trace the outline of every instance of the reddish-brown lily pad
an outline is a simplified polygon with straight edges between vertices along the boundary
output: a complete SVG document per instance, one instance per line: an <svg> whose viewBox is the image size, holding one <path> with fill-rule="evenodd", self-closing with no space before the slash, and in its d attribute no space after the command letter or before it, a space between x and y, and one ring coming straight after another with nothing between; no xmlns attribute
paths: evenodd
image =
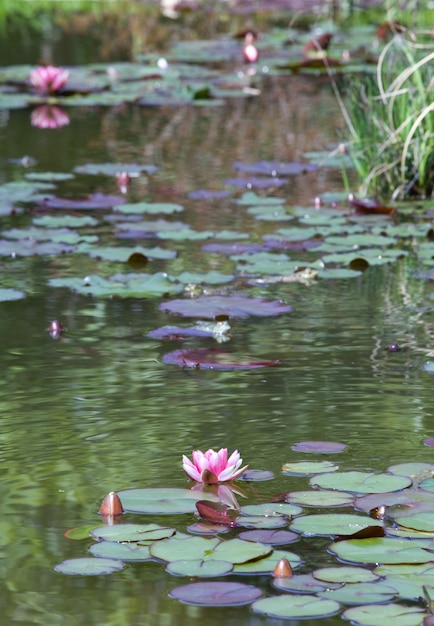
<svg viewBox="0 0 434 626"><path fill-rule="evenodd" d="M273 360L255 361L247 360L243 361L242 358L229 352L217 349L199 349L192 350L184 349L178 350L168 353L163 356L163 362L176 365L187 368L214 370L242 370L276 366L282 362L279 360Z"/></svg>
<svg viewBox="0 0 434 626"><path fill-rule="evenodd" d="M271 301L267 301L260 298L251 298L243 296L206 296L194 299L178 299L162 303L159 308L163 311L181 315L188 317L195 317L209 319L213 319L218 316L225 316L231 318L245 318L251 316L258 316L262 317L273 316L291 312L293 308L289 305L285 305L281 300Z"/></svg>

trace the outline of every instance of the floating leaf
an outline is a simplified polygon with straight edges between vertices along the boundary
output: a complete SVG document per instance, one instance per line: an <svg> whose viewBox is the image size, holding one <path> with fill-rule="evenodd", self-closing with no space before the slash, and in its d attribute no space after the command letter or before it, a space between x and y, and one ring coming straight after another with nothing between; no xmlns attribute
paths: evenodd
<svg viewBox="0 0 434 626"><path fill-rule="evenodd" d="M246 528L269 529L280 528L286 526L288 522L288 518L285 516L272 516L268 517L260 515L256 516L254 514L249 516L244 516L236 518L236 522L238 526L242 526Z"/></svg>
<svg viewBox="0 0 434 626"><path fill-rule="evenodd" d="M76 540L88 539L92 530L97 527L94 525L85 525L87 526L82 526L70 529L64 533L64 536L69 539Z"/></svg>
<svg viewBox="0 0 434 626"><path fill-rule="evenodd" d="M282 469L283 473L289 475L303 475L322 474L326 472L333 472L338 470L340 467L329 461L315 461L317 462L293 461L295 462L283 464Z"/></svg>
<svg viewBox="0 0 434 626"><path fill-rule="evenodd" d="M108 279L105 279L95 275L91 275L84 278L74 278L70 277L49 279L48 284L53 287L66 287L79 294L98 297L105 297L110 298L114 297L129 298L149 296L161 296L169 294L175 294L181 292L183 286L170 282L164 273L157 273L153 275L145 274L129 274L115 275Z"/></svg>
<svg viewBox="0 0 434 626"><path fill-rule="evenodd" d="M260 482L270 480L274 478L273 472L266 470L249 469L241 475L237 480L253 482Z"/></svg>
<svg viewBox="0 0 434 626"><path fill-rule="evenodd" d="M226 561L214 559L208 560L187 560L175 561L168 564L166 568L167 572L173 575L203 578L208 577L214 577L223 576L231 572L233 568L233 564Z"/></svg>
<svg viewBox="0 0 434 626"><path fill-rule="evenodd" d="M129 512L151 514L157 515L162 514L174 514L191 513L196 512L196 501L206 499L217 503L220 499L214 494L207 492L196 492L188 489L168 488L141 488L119 491L118 493L125 511Z"/></svg>
<svg viewBox="0 0 434 626"><path fill-rule="evenodd" d="M290 577L276 577L273 581L273 587L285 592L303 594L316 594L319 592L329 589L329 583L322 582L316 579L310 574L303 574L301 575L294 575ZM336 598L337 602L338 598Z"/></svg>
<svg viewBox="0 0 434 626"><path fill-rule="evenodd" d="M155 259L174 259L177 255L175 251L168 250L158 247L150 249L139 247L134 248L124 247L106 247L108 248L93 247L88 252L90 257L108 261L127 263L133 254L139 254L146 258Z"/></svg>
<svg viewBox="0 0 434 626"><path fill-rule="evenodd" d="M327 600L309 595L281 595L283 596L269 597L258 600L252 604L252 609L258 613L263 613L271 617L285 618L289 619L306 618L320 618L329 617L338 613L340 609L340 605L336 602L331 600Z"/></svg>
<svg viewBox="0 0 434 626"><path fill-rule="evenodd" d="M292 162L262 161L248 164L237 161L233 164L234 170L246 173L274 176L287 175L298 175L316 171L319 167L313 163Z"/></svg>
<svg viewBox="0 0 434 626"><path fill-rule="evenodd" d="M126 201L122 198L117 196L112 196L99 193L95 193L82 199L76 200L52 197L43 200L42 205L47 208L71 210L77 210L108 209L118 207Z"/></svg>
<svg viewBox="0 0 434 626"><path fill-rule="evenodd" d="M312 507L319 507L323 508L330 507L338 507L351 505L354 499L353 495L344 492L323 490L319 491L318 490L314 491L296 491L287 493L285 499L286 501L303 506Z"/></svg>
<svg viewBox="0 0 434 626"><path fill-rule="evenodd" d="M134 163L87 163L87 164L76 166L73 171L81 174L100 175L115 176L120 172L125 172L131 175L136 175L144 172L148 174L152 174L158 171L158 168L154 165L146 165Z"/></svg>
<svg viewBox="0 0 434 626"><path fill-rule="evenodd" d="M254 586L233 582L198 582L176 588L169 592L169 596L187 604L206 606L238 606L248 604L262 595L262 591Z"/></svg>
<svg viewBox="0 0 434 626"><path fill-rule="evenodd" d="M252 206L257 205L265 206L282 204L286 201L284 198L268 197L263 197L256 194L255 192L250 191L244 193L240 199L235 201L237 204L242 205Z"/></svg>
<svg viewBox="0 0 434 626"><path fill-rule="evenodd" d="M259 559L240 564L235 565L233 572L234 574L259 575L266 575L264 574L272 575L277 563L282 559L286 559L290 564L293 570L301 565L301 558L296 554L291 552L280 550L274 550L269 555L264 558Z"/></svg>
<svg viewBox="0 0 434 626"><path fill-rule="evenodd" d="M139 202L137 203L129 203L116 206L116 210L122 213L135 215L138 214L170 214L182 212L184 209L182 205L172 203L152 202L154 203L146 202Z"/></svg>
<svg viewBox="0 0 434 626"><path fill-rule="evenodd" d="M241 507L240 511L242 515L264 516L268 517L275 516L287 516L291 517L302 513L302 508L295 505L283 503L261 503L263 504L246 505Z"/></svg>
<svg viewBox="0 0 434 626"><path fill-rule="evenodd" d="M290 531L284 530L249 530L241 532L238 536L241 539L247 541L251 541L269 545L285 545L299 540L299 535Z"/></svg>
<svg viewBox="0 0 434 626"><path fill-rule="evenodd" d="M101 558L118 559L122 561L144 561L152 559L148 545L140 545L136 543L118 543L115 541L103 541L90 546L89 551L96 557Z"/></svg>
<svg viewBox="0 0 434 626"><path fill-rule="evenodd" d="M389 565L377 567L374 570L377 575L384 577L384 582L396 588L400 598L416 601L424 596L424 587L429 587L434 590L434 567L432 563L420 565Z"/></svg>
<svg viewBox="0 0 434 626"><path fill-rule="evenodd" d="M230 318L245 318L251 315L264 317L278 315L292 311L292 307L284 304L281 300L275 301L267 301L260 298L250 298L243 296L206 296L194 299L180 299L162 303L159 308L165 312L179 314L188 317L194 317L208 319L213 319L218 316L226 316Z"/></svg>
<svg viewBox="0 0 434 626"><path fill-rule="evenodd" d="M391 474L377 474L365 472L350 471L348 472L341 472L337 474L329 473L322 474L321 476L311 478L310 483L312 485L327 489L338 489L341 491L347 491L357 493L385 493L391 491L397 491L405 488L411 485L411 479L403 476L395 476Z"/></svg>
<svg viewBox="0 0 434 626"><path fill-rule="evenodd" d="M19 290L11 288L0 288L0 301L13 301L25 298L25 293Z"/></svg>
<svg viewBox="0 0 434 626"><path fill-rule="evenodd" d="M378 538L358 539L352 539L336 542L329 547L329 551L343 561L355 563L395 564L408 563L426 563L432 560L432 554L423 549L429 545L429 540L419 540L417 545L405 539L401 539L385 537Z"/></svg>
<svg viewBox="0 0 434 626"><path fill-rule="evenodd" d="M339 453L347 448L346 444L335 442L311 441L305 441L294 444L290 447L294 451L307 453L324 454Z"/></svg>
<svg viewBox="0 0 434 626"><path fill-rule="evenodd" d="M379 580L381 574L374 573L370 570L365 568L350 566L345 566L343 567L327 567L318 569L313 571L313 576L322 581L334 583L350 583L373 582Z"/></svg>
<svg viewBox="0 0 434 626"><path fill-rule="evenodd" d="M352 535L360 531L373 526L377 526L382 527L383 525L381 521L366 517L350 514L341 514L327 513L325 514L313 514L299 517L293 521L290 527L294 532L299 532L305 536L344 535Z"/></svg>
<svg viewBox="0 0 434 626"><path fill-rule="evenodd" d="M176 531L174 528L162 527L156 524L118 524L111 526L103 526L92 530L90 534L97 539L114 542L149 542L158 541L172 536Z"/></svg>
<svg viewBox="0 0 434 626"><path fill-rule="evenodd" d="M55 571L65 574L72 575L98 575L109 574L123 569L124 563L119 560L100 558L85 558L68 559L55 566Z"/></svg>
<svg viewBox="0 0 434 626"><path fill-rule="evenodd" d="M423 609L419 607L410 607L391 603L392 604L381 605L375 604L349 608L341 616L350 621L357 626L384 626L384 624L393 624L393 626L420 626L424 615Z"/></svg>

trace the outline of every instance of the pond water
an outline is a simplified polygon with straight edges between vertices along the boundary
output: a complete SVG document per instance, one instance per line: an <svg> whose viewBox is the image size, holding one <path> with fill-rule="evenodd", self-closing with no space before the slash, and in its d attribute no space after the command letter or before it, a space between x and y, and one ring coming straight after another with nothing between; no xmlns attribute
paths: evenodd
<svg viewBox="0 0 434 626"><path fill-rule="evenodd" d="M218 347L248 360L280 359L278 367L229 371L186 369L163 362L164 353L186 346L175 341L150 339L147 333L166 324L186 325L186 320L160 311L161 297L117 299L85 297L65 289L47 286L50 278L126 272L125 265L80 255L2 256L1 286L24 290L25 299L0 303L1 429L0 442L2 519L0 523L2 624L123 625L244 624L252 626L282 623L252 612L248 607L212 608L185 605L167 596L171 589L188 581L168 575L160 563L130 563L120 572L98 577L65 576L54 571L54 566L65 559L85 556L92 541L71 541L63 532L77 526L100 524L99 504L109 491L138 487L189 487L180 460L193 449L237 448L250 468L273 470L274 481L243 484L250 502L262 502L274 494L308 488L309 478L282 475L281 465L300 460L332 460L343 470L384 471L393 463L432 460L432 449L422 444L434 431L433 376L422 369L433 347L432 284L413 277L413 259L371 267L358 277L249 286L231 259L203 251L204 241L159 242L144 240L121 241L121 245L158 245L178 252L177 259L151 261L151 272L216 271L240 273L240 292L292 305L293 311L284 315L230 320L231 340L220 345L213 339L192 339L186 345ZM2 111L0 182L20 181L28 171L71 172L74 167L90 163L142 163L156 165L158 172L132 179L126 201L177 202L185 208L179 219L197 231L239 231L255 243L286 223L260 220L235 203L247 189L225 187L224 181L236 177L233 162L299 161L307 151L329 149L341 137L343 125L330 85L324 77L297 75L262 79L259 97L233 99L218 107L157 107L72 108L69 125L51 132L30 125L30 109ZM321 168L317 171L288 177L285 186L256 193L283 198L286 206L314 208L314 197L343 190L339 170ZM76 175L74 179L58 183L54 194L74 199L91 193L120 194L114 177ZM324 549L328 540L302 541L288 547L303 558L302 572L336 562ZM341 455L313 455L292 451L294 443L311 440L344 442L349 447ZM99 219L94 231L108 247L114 241L110 210L75 212ZM32 205L22 214L2 217L2 230L27 227L40 212ZM195 516L145 518L128 514L121 521L152 521L186 530ZM230 197L220 200L194 200L187 194L198 189L230 190ZM52 320L59 319L67 331L55 341L46 330ZM234 578L271 590L268 576ZM343 623L339 616L320 620L326 626ZM289 253L310 263L311 252ZM27 154L36 164L26 168L20 161ZM394 342L403 348L396 352L386 350ZM210 292L231 289L208 285Z"/></svg>

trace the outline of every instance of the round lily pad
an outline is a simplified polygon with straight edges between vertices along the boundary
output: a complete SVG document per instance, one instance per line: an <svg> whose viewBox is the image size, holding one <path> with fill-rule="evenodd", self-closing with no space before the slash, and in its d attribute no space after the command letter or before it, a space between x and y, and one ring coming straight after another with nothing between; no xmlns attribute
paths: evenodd
<svg viewBox="0 0 434 626"><path fill-rule="evenodd" d="M119 542L145 542L149 543L170 537L177 531L173 528L163 527L156 524L120 524L111 526L102 526L91 531L90 535L100 540Z"/></svg>
<svg viewBox="0 0 434 626"><path fill-rule="evenodd" d="M354 497L351 493L328 490L317 491L311 490L309 491L296 491L287 493L285 499L287 501L301 506L310 507L333 508L337 507L348 506L352 504Z"/></svg>
<svg viewBox="0 0 434 626"><path fill-rule="evenodd" d="M250 298L243 296L205 296L194 299L179 299L161 303L159 308L164 312L177 314L189 317L194 317L206 319L213 319L218 316L226 316L230 318L245 318L251 316L256 316L265 317L278 315L292 311L292 307L280 301L267 301L260 298Z"/></svg>
<svg viewBox="0 0 434 626"><path fill-rule="evenodd" d="M340 588L335 590L327 590L321 591L317 594L321 597L335 600L344 604L353 604L355 605L381 603L388 602L397 596L397 590L393 587L380 582L363 582L357 583L347 584Z"/></svg>
<svg viewBox="0 0 434 626"><path fill-rule="evenodd" d="M187 604L206 606L236 606L249 604L262 595L262 591L258 588L253 586L235 582L198 582L178 587L169 592L169 596Z"/></svg>
<svg viewBox="0 0 434 626"><path fill-rule="evenodd" d="M291 446L291 449L298 452L321 454L339 453L347 448L346 444L335 442L311 441L303 441L305 442L300 442Z"/></svg>
<svg viewBox="0 0 434 626"><path fill-rule="evenodd" d="M19 290L10 288L1 288L0 291L0 301L13 301L21 299L25 297L25 293Z"/></svg>
<svg viewBox="0 0 434 626"><path fill-rule="evenodd" d="M293 570L301 565L301 558L296 554L292 552L281 550L274 550L267 556L261 559L253 560L240 564L234 565L233 574L259 575L272 574L278 562L282 559L287 559Z"/></svg>
<svg viewBox="0 0 434 626"><path fill-rule="evenodd" d="M242 540L262 543L272 545L285 545L299 540L299 535L290 531L284 530L272 530L260 529L258 530L250 530L241 532L238 536Z"/></svg>
<svg viewBox="0 0 434 626"><path fill-rule="evenodd" d="M93 556L101 558L118 559L124 561L142 561L149 560L153 557L151 557L148 545L140 545L136 543L119 543L115 541L102 541L91 546L89 549Z"/></svg>
<svg viewBox="0 0 434 626"><path fill-rule="evenodd" d="M380 575L374 573L370 570L366 568L350 566L342 566L338 567L327 567L318 569L313 571L313 577L322 581L334 583L348 583L369 582L373 582L379 579Z"/></svg>
<svg viewBox="0 0 434 626"><path fill-rule="evenodd" d="M386 624L393 624L393 626L420 626L423 618L424 612L422 608L413 606L406 606L390 603L391 604L380 605L376 604L357 607L352 607L346 610L341 616L357 626L383 626Z"/></svg>
<svg viewBox="0 0 434 626"><path fill-rule="evenodd" d="M304 574L300 575L294 575L290 577L278 577L273 580L273 585L275 588L285 592L300 594L315 594L330 588L328 583L317 580L310 574Z"/></svg>
<svg viewBox="0 0 434 626"><path fill-rule="evenodd" d="M150 514L179 514L196 512L196 501L206 499L215 502L219 501L218 497L211 493L196 492L188 489L168 488L145 488L141 489L134 489L119 491L118 493L125 511L130 512Z"/></svg>
<svg viewBox="0 0 434 626"><path fill-rule="evenodd" d="M282 466L283 473L289 475L303 475L322 474L328 472L333 472L338 470L339 466L335 465L329 461L316 461L310 462L300 461L296 461L291 463L287 463Z"/></svg>
<svg viewBox="0 0 434 626"><path fill-rule="evenodd" d="M329 551L343 561L353 563L378 564L426 563L432 560L433 554L424 549L430 545L430 540L419 540L416 544L406 539L383 537L377 537L364 539L352 539L336 542L329 547Z"/></svg>
<svg viewBox="0 0 434 626"><path fill-rule="evenodd" d="M302 513L302 508L295 505L283 503L263 503L259 504L242 506L240 510L242 515L263 516L269 517L274 516L287 516L291 517Z"/></svg>
<svg viewBox="0 0 434 626"><path fill-rule="evenodd" d="M387 467L389 472L395 475L405 476L409 477L413 480L420 480L426 478L431 478L434 474L434 464L430 463L418 462L411 463L403 463Z"/></svg>
<svg viewBox="0 0 434 626"><path fill-rule="evenodd" d="M283 595L281 596L271 597L260 599L253 603L252 608L255 612L262 613L274 617L291 619L304 618L322 618L331 616L337 614L340 609L340 604L332 600L327 600L310 595Z"/></svg>
<svg viewBox="0 0 434 626"><path fill-rule="evenodd" d="M354 471L336 473L326 473L311 479L309 484L327 489L338 489L341 491L347 491L357 493L383 493L400 490L410 486L412 482L410 478L403 476L397 476L390 474L378 474Z"/></svg>
<svg viewBox="0 0 434 626"><path fill-rule="evenodd" d="M237 480L253 482L257 482L266 481L270 480L274 478L274 472L267 470L247 469Z"/></svg>
<svg viewBox="0 0 434 626"><path fill-rule="evenodd" d="M340 514L330 513L328 514L315 514L302 516L295 519L290 526L292 531L299 532L305 536L349 535L352 535L360 531L369 527L376 526L382 527L383 525L381 521L366 517L349 514Z"/></svg>
<svg viewBox="0 0 434 626"><path fill-rule="evenodd" d="M284 516L273 515L269 517L261 515L248 515L242 516L236 518L237 525L247 528L265 529L269 529L282 528L288 524L288 518Z"/></svg>
<svg viewBox="0 0 434 626"><path fill-rule="evenodd" d="M65 574L72 575L99 575L108 574L123 569L124 565L123 561L104 558L98 558L82 557L84 558L68 559L55 566L55 571Z"/></svg>
<svg viewBox="0 0 434 626"><path fill-rule="evenodd" d="M208 577L213 577L224 576L233 570L233 564L227 561L214 559L206 560L198 560L183 560L171 562L167 565L166 570L169 574L180 576L197 577L201 578Z"/></svg>
<svg viewBox="0 0 434 626"><path fill-rule="evenodd" d="M395 517L395 522L401 526L412 529L421 531L430 532L430 533L434 532L434 519L433 510L428 512L417 512L410 515L400 516Z"/></svg>

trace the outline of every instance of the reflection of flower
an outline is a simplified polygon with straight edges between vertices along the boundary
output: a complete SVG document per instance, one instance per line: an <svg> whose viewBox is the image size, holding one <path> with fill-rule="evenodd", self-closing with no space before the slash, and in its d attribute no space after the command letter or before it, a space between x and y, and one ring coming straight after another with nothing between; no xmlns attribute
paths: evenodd
<svg viewBox="0 0 434 626"><path fill-rule="evenodd" d="M66 83L69 77L68 71L62 68L53 66L42 66L37 68L30 73L30 80L33 86L39 91L49 93L54 93L60 90Z"/></svg>
<svg viewBox="0 0 434 626"><path fill-rule="evenodd" d="M203 499L207 501L207 494L211 493L219 498L220 503L227 507L227 508L239 511L240 506L237 500L236 495L246 498L247 496L244 490L231 484L221 485L222 484L216 485L206 485L202 484L197 484L192 487L192 491L203 493Z"/></svg>
<svg viewBox="0 0 434 626"><path fill-rule="evenodd" d="M190 478L198 482L210 484L233 480L239 476L246 470L248 466L241 468L242 460L236 449L228 459L228 448L221 448L218 452L210 449L204 453L198 450L192 452L193 463L184 454L183 459L183 469Z"/></svg>
<svg viewBox="0 0 434 626"><path fill-rule="evenodd" d="M31 125L44 129L48 128L51 129L55 129L69 124L70 122L69 118L59 107L46 105L43 105L36 108L31 115Z"/></svg>

